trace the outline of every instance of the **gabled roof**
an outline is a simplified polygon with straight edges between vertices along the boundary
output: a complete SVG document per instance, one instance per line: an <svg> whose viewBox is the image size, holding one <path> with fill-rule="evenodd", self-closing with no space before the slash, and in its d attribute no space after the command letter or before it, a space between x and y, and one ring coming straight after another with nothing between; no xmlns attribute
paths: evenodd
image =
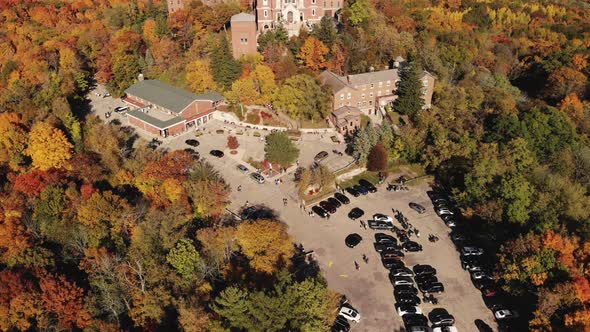
<svg viewBox="0 0 590 332"><path fill-rule="evenodd" d="M349 85L346 83L346 78L341 77L332 72L328 70L323 71L320 75L319 74L320 80L324 86L327 86L331 88L334 93Z"/></svg>
<svg viewBox="0 0 590 332"><path fill-rule="evenodd" d="M183 122L186 120L181 117L176 116L168 120L161 120L151 116L144 112L141 111L144 109L137 109L135 110L131 110L127 112L127 116L132 116L157 128L162 130Z"/></svg>
<svg viewBox="0 0 590 332"><path fill-rule="evenodd" d="M183 89L178 88L158 80L143 80L134 84L126 90L126 93L140 98L152 104L160 106L176 113L180 113L183 110L195 100L206 100L214 102L224 99L219 93L214 92L198 95Z"/></svg>
<svg viewBox="0 0 590 332"><path fill-rule="evenodd" d="M333 115L339 118L342 117L355 116L359 116L363 113L356 107L348 106L343 106L332 112Z"/></svg>

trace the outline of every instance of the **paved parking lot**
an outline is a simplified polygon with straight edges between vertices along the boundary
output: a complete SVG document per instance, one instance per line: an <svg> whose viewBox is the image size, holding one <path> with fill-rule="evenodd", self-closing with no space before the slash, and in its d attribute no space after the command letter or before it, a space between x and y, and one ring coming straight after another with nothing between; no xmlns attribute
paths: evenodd
<svg viewBox="0 0 590 332"><path fill-rule="evenodd" d="M330 288L346 295L362 317L361 322L353 325L352 331L403 331L402 321L395 311L392 286L389 281L387 272L373 248L373 239L375 231L361 228L359 221L353 222L346 217L352 207L362 207L367 218L378 212L392 215L391 208L399 209L419 231L422 237L416 240L423 245L425 251L418 253L407 253L405 264L410 267L416 264L429 264L436 268L438 277L445 287L445 293L436 297L440 300L438 307L446 308L456 319L456 325L459 331L477 331L474 321L480 318L490 326L495 326L491 312L485 307L480 293L472 284L468 273L461 269L459 256L448 236L449 230L436 215L426 193L428 186L413 187L409 192L388 192L382 187L374 194L357 198L351 197L351 204L341 208L328 220L310 217L300 209L295 187L290 174L283 175L284 183L277 186L271 181L261 185L236 169L237 164L242 162L239 157L228 155L220 159L207 154L212 149L226 150L226 135L208 134L198 138L201 144L196 149L205 159L213 164L232 187L230 210L237 211L248 201L250 205L263 204L279 212L281 220L288 224L295 242L303 244L306 250L313 250ZM343 151L344 146L331 143L327 137L316 139L308 135L299 144L301 151L300 161L302 165L310 164L317 153L324 150L331 154L331 159L338 159L331 152L333 148ZM122 104L119 99L92 97L94 111L103 119L105 111ZM242 137L239 141L246 153L255 156L263 155L263 145L254 137ZM189 147L183 142L189 138L194 138L194 133L190 132L178 137L167 139L163 147L171 149L182 149ZM362 243L352 250L345 246L344 239L350 233L359 233L363 238ZM427 213L420 215L407 207L411 200L427 207ZM429 233L437 235L441 240L431 244L427 239ZM429 304L422 304L423 313L428 314L434 307ZM364 253L370 258L366 265L362 259ZM287 207L283 206L283 197L290 201ZM355 269L354 261L360 263L360 271ZM238 185L242 185L241 193L234 190ZM138 133L144 137L150 137L144 134Z"/></svg>
<svg viewBox="0 0 590 332"><path fill-rule="evenodd" d="M220 171L233 188L242 185L242 192L232 191L230 209L237 211L247 200L250 205L263 204L278 211L282 220L288 224L295 242L303 244L306 250L313 250L331 288L347 296L362 315L361 323L355 325L353 331L402 331L402 322L395 312L392 286L389 281L387 272L373 248L373 239L375 231L361 228L359 220L354 222L348 219L347 214L354 206L364 209L366 218L378 212L392 215L391 208L399 209L420 232L421 236L417 241L423 245L425 251L417 253L407 253L405 264L410 267L416 264L429 264L436 268L438 277L445 287L445 292L437 297L440 302L436 307L443 307L456 317L456 325L460 331L477 331L474 321L480 318L490 326L495 326L491 312L485 307L480 293L471 283L469 274L461 269L459 256L448 236L450 230L436 215L426 193L428 186L414 187L408 192L388 192L382 187L374 194L351 199L352 203L342 208L328 220L310 217L299 208L295 187L290 175L285 175L283 184L277 186L271 181L260 185L235 169L238 162L227 155L222 160L208 155L210 149L223 148L224 142L200 137L201 145L196 149ZM362 243L352 250L345 246L344 239L349 233L359 233L363 238ZM427 213L420 215L407 206L411 200L427 207ZM431 244L427 239L429 233L437 235L441 240ZM425 315L435 307L429 304L421 304ZM171 146L185 147L181 138ZM282 198L289 198L289 206L283 207ZM366 265L362 259L364 253L370 258ZM356 260L361 266L358 272L353 265Z"/></svg>

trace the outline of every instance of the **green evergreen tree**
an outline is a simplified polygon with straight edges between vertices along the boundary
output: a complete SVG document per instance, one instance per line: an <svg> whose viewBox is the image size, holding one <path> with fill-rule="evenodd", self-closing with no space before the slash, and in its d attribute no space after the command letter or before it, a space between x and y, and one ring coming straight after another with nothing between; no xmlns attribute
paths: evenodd
<svg viewBox="0 0 590 332"><path fill-rule="evenodd" d="M333 46L336 42L338 37L335 23L331 16L323 16L319 25L314 25L312 33L313 36L320 40L331 50Z"/></svg>
<svg viewBox="0 0 590 332"><path fill-rule="evenodd" d="M400 83L396 93L399 97L395 100L393 109L401 114L412 116L422 109L424 105L424 101L422 97L422 90L423 88L421 80L421 71L416 61L409 60L409 63L402 69L400 77Z"/></svg>
<svg viewBox="0 0 590 332"><path fill-rule="evenodd" d="M186 279L191 279L199 272L200 268L203 264L203 262L200 255L189 239L181 239L176 245L168 254L166 258L167 262L173 266L179 274L183 276Z"/></svg>
<svg viewBox="0 0 590 332"><path fill-rule="evenodd" d="M242 67L240 62L234 59L228 42L226 38L222 36L212 48L210 56L212 73L215 81L226 90L230 89L233 82L238 79L242 71Z"/></svg>
<svg viewBox="0 0 590 332"><path fill-rule="evenodd" d="M255 325L248 313L249 309L249 297L247 292L235 287L229 287L222 291L215 300L212 309L218 314L227 320L230 326L235 328L248 330Z"/></svg>

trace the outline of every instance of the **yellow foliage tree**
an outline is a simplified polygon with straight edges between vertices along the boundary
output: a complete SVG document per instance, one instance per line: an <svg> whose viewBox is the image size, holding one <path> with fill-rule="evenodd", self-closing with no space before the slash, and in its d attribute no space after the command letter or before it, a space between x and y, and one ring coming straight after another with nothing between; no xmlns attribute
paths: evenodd
<svg viewBox="0 0 590 332"><path fill-rule="evenodd" d="M287 226L280 222L272 220L258 220L255 221L243 223L238 226L237 239L242 251L250 260L250 264L253 269L263 273L272 274L284 267L289 265L290 260L294 253L294 246L287 232Z"/></svg>
<svg viewBox="0 0 590 332"><path fill-rule="evenodd" d="M262 64L258 64L250 75L254 82L255 88L259 96L256 102L262 105L269 103L271 95L273 94L277 87L275 80L275 75L271 68Z"/></svg>
<svg viewBox="0 0 590 332"><path fill-rule="evenodd" d="M33 163L33 167L43 170L47 170L51 168L61 168L65 166L67 161L72 157L72 145L61 130L50 125L44 122L40 122L35 124L29 134L29 145L26 152L32 159Z"/></svg>
<svg viewBox="0 0 590 332"><path fill-rule="evenodd" d="M232 87L230 91L226 93L226 97L228 101L235 104L252 105L256 102L258 95L255 85L254 81L249 77L240 79L232 83Z"/></svg>
<svg viewBox="0 0 590 332"><path fill-rule="evenodd" d="M186 68L186 81L189 86L194 92L198 93L202 93L207 91L214 90L218 89L217 85L214 80L211 70L209 61L201 59L202 60L196 60L188 64Z"/></svg>
<svg viewBox="0 0 590 332"><path fill-rule="evenodd" d="M575 123L579 124L584 118L584 106L578 97L577 94L572 92L565 97L560 104L560 110L569 116Z"/></svg>
<svg viewBox="0 0 590 332"><path fill-rule="evenodd" d="M27 134L24 128L24 126L19 115L15 113L0 113L0 163L8 163L11 169L18 170L22 161L22 154L26 147Z"/></svg>

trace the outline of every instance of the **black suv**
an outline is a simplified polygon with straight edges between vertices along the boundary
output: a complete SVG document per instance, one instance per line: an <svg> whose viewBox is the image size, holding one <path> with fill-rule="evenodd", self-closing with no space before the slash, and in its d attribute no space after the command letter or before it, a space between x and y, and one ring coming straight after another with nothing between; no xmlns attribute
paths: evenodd
<svg viewBox="0 0 590 332"><path fill-rule="evenodd" d="M414 272L416 276L423 275L432 275L436 274L436 269L429 265L422 265L418 264L413 267L413 272Z"/></svg>
<svg viewBox="0 0 590 332"><path fill-rule="evenodd" d="M375 237L375 242L380 243L390 243L397 244L397 239L391 235L386 234L382 233L377 233L373 236Z"/></svg>
<svg viewBox="0 0 590 332"><path fill-rule="evenodd" d="M410 294L394 294L394 296L396 303L401 304L409 304L418 305L422 302L421 301L418 296ZM398 287L400 286L395 286Z"/></svg>
<svg viewBox="0 0 590 332"><path fill-rule="evenodd" d="M348 193L355 197L359 197L361 193L357 191L355 187L349 187L345 189Z"/></svg>
<svg viewBox="0 0 590 332"><path fill-rule="evenodd" d="M370 229L391 229L393 228L393 224L391 222L379 221L373 220L369 220L367 223Z"/></svg>
<svg viewBox="0 0 590 332"><path fill-rule="evenodd" d="M224 153L222 151L218 150L211 150L210 153L210 155L214 156L218 158L222 158L224 155Z"/></svg>
<svg viewBox="0 0 590 332"><path fill-rule="evenodd" d="M329 214L322 208L316 205L312 207L312 211L316 214L322 218L326 218Z"/></svg>
<svg viewBox="0 0 590 332"><path fill-rule="evenodd" d="M350 203L350 202L349 198L345 195L341 193L336 193L335 192L334 197L343 204L346 205Z"/></svg>
<svg viewBox="0 0 590 332"><path fill-rule="evenodd" d="M321 201L319 204L321 208L322 208L331 214L336 213L336 207L329 203L330 202L325 201Z"/></svg>
<svg viewBox="0 0 590 332"><path fill-rule="evenodd" d="M326 200L326 201L335 207L338 208L342 206L342 203L335 198L331 197Z"/></svg>
<svg viewBox="0 0 590 332"><path fill-rule="evenodd" d="M361 185L356 185L352 188L354 189L358 192L363 195L367 195L369 192L369 190L365 187Z"/></svg>
<svg viewBox="0 0 590 332"><path fill-rule="evenodd" d="M432 283L421 285L419 285L420 292L432 294L433 293L440 293L444 292L444 286L442 283L438 282L432 282Z"/></svg>
<svg viewBox="0 0 590 332"><path fill-rule="evenodd" d="M364 179L360 179L362 180L359 180L359 185L365 188L370 192L373 193L377 192L377 188L372 184L368 181Z"/></svg>
<svg viewBox="0 0 590 332"><path fill-rule="evenodd" d="M418 294L418 290L413 286L409 285L399 285L394 287L394 296L412 295L416 295Z"/></svg>
<svg viewBox="0 0 590 332"><path fill-rule="evenodd" d="M423 250L422 245L421 245L416 242L412 241L408 241L403 244L402 247L406 252L418 252Z"/></svg>

